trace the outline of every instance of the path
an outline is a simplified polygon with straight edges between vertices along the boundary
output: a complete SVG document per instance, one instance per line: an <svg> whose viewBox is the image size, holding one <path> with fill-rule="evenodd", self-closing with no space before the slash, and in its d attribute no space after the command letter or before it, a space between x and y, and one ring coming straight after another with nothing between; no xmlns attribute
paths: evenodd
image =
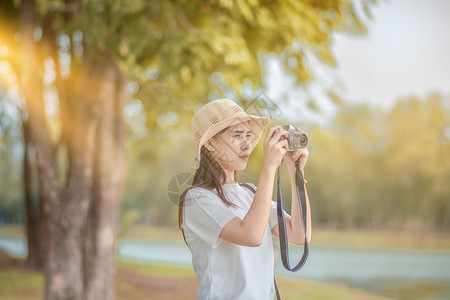
<svg viewBox="0 0 450 300"><path fill-rule="evenodd" d="M125 281L136 288L137 288L148 295L149 299L163 299L168 300L177 299L195 299L198 284L198 280L193 278L184 278L170 279L158 278L133 274L122 271L118 271L115 278Z"/></svg>

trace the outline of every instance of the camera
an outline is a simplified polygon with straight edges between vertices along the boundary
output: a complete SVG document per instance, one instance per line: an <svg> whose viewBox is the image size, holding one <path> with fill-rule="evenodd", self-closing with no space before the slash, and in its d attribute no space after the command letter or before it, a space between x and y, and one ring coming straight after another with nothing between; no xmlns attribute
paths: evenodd
<svg viewBox="0 0 450 300"><path fill-rule="evenodd" d="M287 139L288 143L288 151L294 151L306 147L308 142L308 138L306 134L301 132L296 131L295 127L291 125L285 125L279 130L284 130L286 131L288 135ZM286 139L285 138L285 136L281 136L280 140Z"/></svg>

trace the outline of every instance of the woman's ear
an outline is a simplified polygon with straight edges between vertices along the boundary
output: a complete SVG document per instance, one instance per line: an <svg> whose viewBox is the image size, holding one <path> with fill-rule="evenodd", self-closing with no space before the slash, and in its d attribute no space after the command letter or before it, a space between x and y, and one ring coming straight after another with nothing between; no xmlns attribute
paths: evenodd
<svg viewBox="0 0 450 300"><path fill-rule="evenodd" d="M208 151L209 150L210 152L214 151L214 148L211 144L209 140L208 142L207 142L204 144Z"/></svg>

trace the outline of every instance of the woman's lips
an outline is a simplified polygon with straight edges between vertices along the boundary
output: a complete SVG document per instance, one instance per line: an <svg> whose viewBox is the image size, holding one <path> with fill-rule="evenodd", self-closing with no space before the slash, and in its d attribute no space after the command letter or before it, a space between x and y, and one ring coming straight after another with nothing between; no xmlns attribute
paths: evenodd
<svg viewBox="0 0 450 300"><path fill-rule="evenodd" d="M248 161L249 155L242 155L240 156L239 157L243 160Z"/></svg>

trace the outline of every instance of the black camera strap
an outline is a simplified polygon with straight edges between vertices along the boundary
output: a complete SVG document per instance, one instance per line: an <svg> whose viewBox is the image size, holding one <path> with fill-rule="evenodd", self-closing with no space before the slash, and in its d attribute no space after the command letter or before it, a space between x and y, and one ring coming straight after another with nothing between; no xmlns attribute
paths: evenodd
<svg viewBox="0 0 450 300"><path fill-rule="evenodd" d="M277 174L277 206L278 224L280 244L280 252L283 265L286 269L290 271L295 272L301 269L306 262L309 254L309 250L306 233L307 232L306 223L307 225L306 218L307 213L306 210L307 209L306 202L306 197L303 174L299 168L299 160L296 161L296 177L295 179L297 195L297 200L299 205L301 218L302 227L305 234L304 249L302 257L299 262L296 266L292 268L289 261L289 255L288 238L286 228L286 221L285 216L283 212L283 200L280 182L280 171L278 167Z"/></svg>

